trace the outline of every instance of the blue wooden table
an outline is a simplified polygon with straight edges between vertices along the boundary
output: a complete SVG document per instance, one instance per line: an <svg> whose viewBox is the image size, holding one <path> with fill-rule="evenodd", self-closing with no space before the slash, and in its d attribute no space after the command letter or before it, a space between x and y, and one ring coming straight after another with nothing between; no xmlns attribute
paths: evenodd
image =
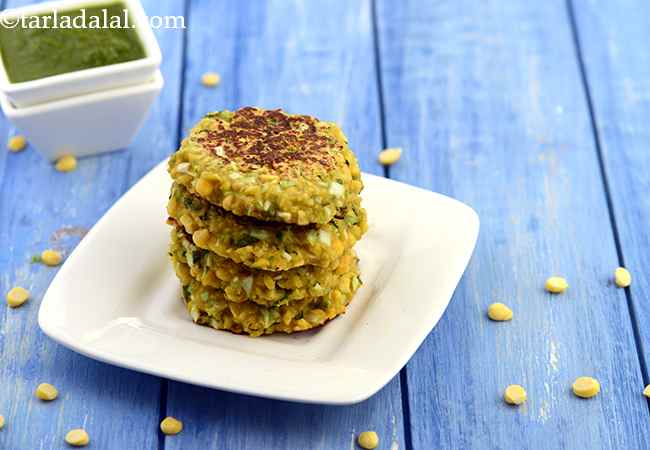
<svg viewBox="0 0 650 450"><path fill-rule="evenodd" d="M165 87L135 143L126 151L81 160L77 172L60 174L32 148L18 154L0 153L0 291L19 285L30 289L33 299L19 310L0 307L0 411L8 423L0 433L0 449L66 449L63 437L69 429L83 426L91 435L91 449L353 449L356 433L373 428L380 436L382 449L650 449L650 409L641 392L649 380L650 324L650 64L650 4L642 0L601 1L591 0L506 1L422 0L252 1L144 0L148 15L185 15L186 30L156 30L164 57ZM365 170L456 197L477 209L483 225L475 255L444 317L401 373L373 398L345 408L292 404L209 390L109 366L80 356L47 339L36 326L39 301L57 270L29 262L33 255L50 246L69 253L89 228L140 177L177 147L180 139L205 112L251 104L313 115L342 124ZM571 382L580 375L591 375L601 380L602 394L589 401L571 395ZM484 314L488 303L502 300L516 311L511 323L491 323ZM529 401L517 409L503 404L502 390L512 382L526 386ZM403 159L385 174L375 158L380 149L391 146L404 147ZM570 289L560 297L543 292L544 278L557 273L569 279ZM62 396L47 405L33 398L34 386L44 381L57 385ZM169 414L184 420L185 431L167 438L157 432L159 420ZM629 267L634 279L631 289L616 289L610 279L618 265ZM220 72L223 84L208 90L198 81L205 71ZM20 132L1 119L0 141ZM4 8L30 2L6 0Z"/></svg>

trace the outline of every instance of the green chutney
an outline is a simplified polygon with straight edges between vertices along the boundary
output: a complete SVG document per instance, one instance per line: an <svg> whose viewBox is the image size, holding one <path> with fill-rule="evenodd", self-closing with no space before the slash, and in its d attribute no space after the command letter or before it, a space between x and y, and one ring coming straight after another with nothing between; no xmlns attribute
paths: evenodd
<svg viewBox="0 0 650 450"><path fill-rule="evenodd" d="M66 73L141 59L146 56L145 50L124 3L111 3L104 5L95 5L67 11L57 11L40 15L26 16L16 22L16 26L12 27L5 23L0 24L0 51L3 63L10 82L15 83L29 81Z"/></svg>

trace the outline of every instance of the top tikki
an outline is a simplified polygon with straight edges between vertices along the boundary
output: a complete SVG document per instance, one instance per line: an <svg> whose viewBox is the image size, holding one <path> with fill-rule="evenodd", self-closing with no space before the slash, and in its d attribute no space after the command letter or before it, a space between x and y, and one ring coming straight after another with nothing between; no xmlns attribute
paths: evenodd
<svg viewBox="0 0 650 450"><path fill-rule="evenodd" d="M169 170L173 179L193 193L237 215L249 216L261 219L304 225L311 223L322 224L329 222L338 212L356 201L362 187L359 166L342 132L335 124L321 121L309 116L288 114L280 110L269 110L247 107L234 112L226 111L207 114L192 130L179 149L169 160Z"/></svg>

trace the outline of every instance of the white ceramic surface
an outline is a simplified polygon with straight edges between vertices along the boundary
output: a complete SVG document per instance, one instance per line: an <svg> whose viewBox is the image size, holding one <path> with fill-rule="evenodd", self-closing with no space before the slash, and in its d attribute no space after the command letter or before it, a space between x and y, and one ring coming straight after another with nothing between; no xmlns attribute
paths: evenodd
<svg viewBox="0 0 650 450"><path fill-rule="evenodd" d="M294 334L252 338L194 325L180 300L180 286L174 275L166 252L169 239L165 208L170 182L163 162L139 182L99 221L67 259L46 293L39 312L39 325L46 334L67 347L98 360L168 378L225 390L286 400L330 404L349 404L365 400L383 387L405 364L441 317L468 263L476 242L479 226L478 216L471 208L451 198L382 178L364 174L364 204L368 212L370 226L367 234L357 246L364 284L355 297L347 313L318 330Z"/></svg>
<svg viewBox="0 0 650 450"><path fill-rule="evenodd" d="M55 160L63 154L72 154L78 156L86 156L125 148L131 143L147 116L149 108L158 95L163 85L162 75L158 71L152 81L139 85L113 89L24 108L15 108L5 96L0 95L0 104L5 115L26 137L28 142L32 145L48 159Z"/></svg>
<svg viewBox="0 0 650 450"><path fill-rule="evenodd" d="M144 10L139 0L123 0L129 12L129 19L134 24L145 49L145 58L123 63L72 72L19 83L10 83L0 57L0 90L15 107L25 107L74 96L125 86L146 83L154 78L161 63L161 52ZM108 0L63 0L35 4L19 8L8 9L2 12L3 17L12 18L47 13L56 10L63 11L92 6L110 4Z"/></svg>

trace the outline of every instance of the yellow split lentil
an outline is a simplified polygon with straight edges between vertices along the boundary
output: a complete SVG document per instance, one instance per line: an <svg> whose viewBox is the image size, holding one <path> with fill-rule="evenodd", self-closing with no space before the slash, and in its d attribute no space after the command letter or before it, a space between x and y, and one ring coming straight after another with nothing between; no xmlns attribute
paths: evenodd
<svg viewBox="0 0 650 450"><path fill-rule="evenodd" d="M17 286L9 291L6 295L6 299L7 303L10 307L15 308L20 306L26 302L29 298L30 294L27 290L21 287Z"/></svg>
<svg viewBox="0 0 650 450"><path fill-rule="evenodd" d="M88 433L83 429L73 429L68 432L65 437L65 440L69 445L77 447L82 447L88 445L90 439Z"/></svg>
<svg viewBox="0 0 650 450"><path fill-rule="evenodd" d="M504 401L509 404L516 405L520 405L524 403L527 399L527 394L524 388L520 385L513 384L507 387L504 393Z"/></svg>
<svg viewBox="0 0 650 450"><path fill-rule="evenodd" d="M386 166L395 164L401 157L402 149L397 147L395 148L389 148L385 149L379 153L378 159L381 164Z"/></svg>
<svg viewBox="0 0 650 450"><path fill-rule="evenodd" d="M3 415L0 415L0 430L3 429L3 428L5 424L5 419Z"/></svg>
<svg viewBox="0 0 650 450"><path fill-rule="evenodd" d="M23 150L26 146L26 139L24 136L20 135L15 135L17 136L12 136L8 141L7 148L12 152L19 152Z"/></svg>
<svg viewBox="0 0 650 450"><path fill-rule="evenodd" d="M646 386L643 391L643 395L647 397L650 397L650 384Z"/></svg>
<svg viewBox="0 0 650 450"><path fill-rule="evenodd" d="M631 285L632 278L630 272L626 269L622 267L617 267L619 268L615 269L614 278L616 285L623 288L628 287Z"/></svg>
<svg viewBox="0 0 650 450"><path fill-rule="evenodd" d="M370 450L375 449L379 444L379 437L375 431L365 431L360 433L357 440L358 443L362 448Z"/></svg>
<svg viewBox="0 0 650 450"><path fill-rule="evenodd" d="M201 80L202 84L207 87L213 87L217 86L220 82L221 78L219 74L214 72L207 72L202 75Z"/></svg>
<svg viewBox="0 0 650 450"><path fill-rule="evenodd" d="M166 435L175 435L181 432L183 428L183 422L171 416L169 416L161 421L160 426L161 431Z"/></svg>
<svg viewBox="0 0 650 450"><path fill-rule="evenodd" d="M511 309L502 303L492 303L488 308L488 316L491 320L496 321L508 321L512 319L513 313Z"/></svg>
<svg viewBox="0 0 650 450"><path fill-rule="evenodd" d="M594 378L586 376L582 376L577 378L574 382L572 386L573 391L576 396L583 398L590 398L596 396L600 391L600 383Z"/></svg>
<svg viewBox="0 0 650 450"><path fill-rule="evenodd" d="M37 386L37 388L35 392L35 396L39 399L45 401L50 401L55 400L58 396L58 390L52 385L48 383L42 383Z"/></svg>
<svg viewBox="0 0 650 450"><path fill-rule="evenodd" d="M564 278L557 276L552 276L546 280L545 287L548 292L553 293L558 293L556 294L563 293L568 287L568 283Z"/></svg>
<svg viewBox="0 0 650 450"><path fill-rule="evenodd" d="M67 172L74 171L77 166L77 161L74 155L64 155L57 160L55 164L56 170L62 172Z"/></svg>
<svg viewBox="0 0 650 450"><path fill-rule="evenodd" d="M45 249L41 254L41 261L45 264L49 266L56 266L60 264L63 258L60 252L50 249Z"/></svg>

